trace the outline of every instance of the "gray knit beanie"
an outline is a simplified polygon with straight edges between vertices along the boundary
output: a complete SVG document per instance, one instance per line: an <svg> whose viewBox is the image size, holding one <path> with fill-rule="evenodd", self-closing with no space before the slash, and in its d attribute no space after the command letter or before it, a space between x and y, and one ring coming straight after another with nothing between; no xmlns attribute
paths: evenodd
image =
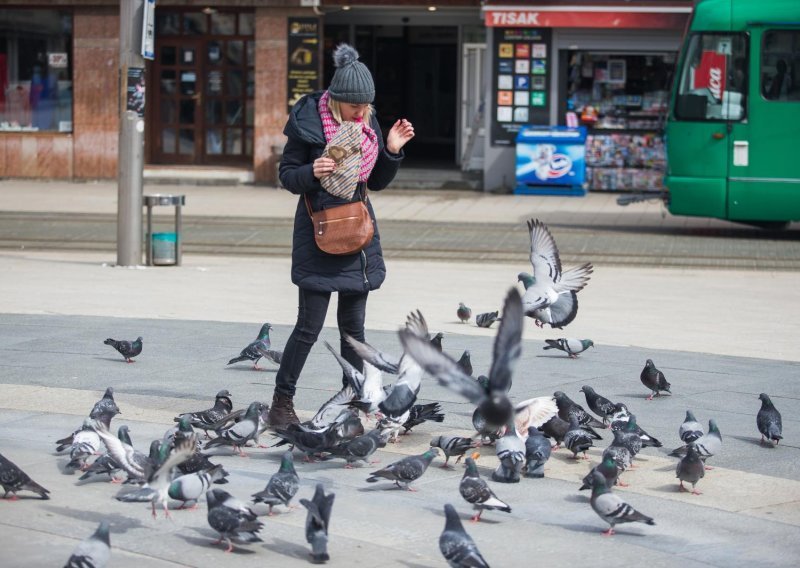
<svg viewBox="0 0 800 568"><path fill-rule="evenodd" d="M337 69L329 86L328 91L332 99L342 102L356 104L372 103L375 96L375 88L372 76L368 68L362 63L358 61L359 53L351 46L342 42L334 51L333 56L334 64Z"/></svg>

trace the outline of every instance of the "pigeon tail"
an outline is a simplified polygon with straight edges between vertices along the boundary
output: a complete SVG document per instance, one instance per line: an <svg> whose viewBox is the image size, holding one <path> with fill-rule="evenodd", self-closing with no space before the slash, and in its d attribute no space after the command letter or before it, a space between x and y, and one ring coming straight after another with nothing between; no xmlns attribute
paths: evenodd
<svg viewBox="0 0 800 568"><path fill-rule="evenodd" d="M240 362L248 360L250 360L250 358L246 356L240 356L232 359L226 364L229 365Z"/></svg>

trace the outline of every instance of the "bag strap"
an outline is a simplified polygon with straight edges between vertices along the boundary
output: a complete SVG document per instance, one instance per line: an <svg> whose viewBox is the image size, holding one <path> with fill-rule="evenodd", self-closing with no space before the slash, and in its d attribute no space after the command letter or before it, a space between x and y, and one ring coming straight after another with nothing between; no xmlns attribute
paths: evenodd
<svg viewBox="0 0 800 568"><path fill-rule="evenodd" d="M311 206L309 197L308 196L308 192L303 194L306 207L309 216L313 221L313 214ZM367 200L368 189L366 183L367 182L358 182L363 183L362 194L362 198L359 200L366 204Z"/></svg>

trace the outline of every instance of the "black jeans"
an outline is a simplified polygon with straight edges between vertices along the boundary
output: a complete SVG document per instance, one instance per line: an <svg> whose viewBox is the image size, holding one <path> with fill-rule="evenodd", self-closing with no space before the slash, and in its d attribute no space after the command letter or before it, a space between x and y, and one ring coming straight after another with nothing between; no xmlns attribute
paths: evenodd
<svg viewBox="0 0 800 568"><path fill-rule="evenodd" d="M296 389L296 385L307 358L323 326L331 296L331 292L319 292L301 289L299 291L299 303L297 323L286 344L280 366L276 376L275 392L293 397ZM340 354L358 370L363 370L363 362L344 338L345 333L360 341L364 342L364 332L365 314L368 292L358 294L338 294L337 321L340 334ZM343 385L345 380L343 375Z"/></svg>

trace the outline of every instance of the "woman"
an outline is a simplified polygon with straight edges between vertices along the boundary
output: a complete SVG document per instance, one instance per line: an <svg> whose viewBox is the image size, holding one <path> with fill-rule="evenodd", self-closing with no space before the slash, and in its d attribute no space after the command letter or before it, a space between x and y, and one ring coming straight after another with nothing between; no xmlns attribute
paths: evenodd
<svg viewBox="0 0 800 568"><path fill-rule="evenodd" d="M363 342L366 303L369 292L380 287L386 276L377 226L372 240L361 253L338 256L326 254L316 246L312 224L305 202L306 195L314 212L348 202L325 191L319 180L334 173L336 163L321 154L343 121L362 123L361 163L358 186L352 200L361 199L366 188L376 191L384 189L393 179L403 158L402 148L414 135L413 125L405 120L398 120L389 131L385 144L371 105L375 95L373 79L367 67L358 60L358 53L350 45L342 44L333 52L336 71L327 91L306 95L293 106L284 133L288 138L280 165L279 174L282 185L292 193L300 195L295 216L292 259L292 281L299 287L299 306L297 323L287 342L276 378L276 385L269 417L270 426L281 426L298 422L293 403L296 384L309 353L322 328L332 292L338 292L337 320L339 329L342 356L359 370L363 363L344 338L347 334ZM369 201L366 206L375 224L374 212Z"/></svg>

